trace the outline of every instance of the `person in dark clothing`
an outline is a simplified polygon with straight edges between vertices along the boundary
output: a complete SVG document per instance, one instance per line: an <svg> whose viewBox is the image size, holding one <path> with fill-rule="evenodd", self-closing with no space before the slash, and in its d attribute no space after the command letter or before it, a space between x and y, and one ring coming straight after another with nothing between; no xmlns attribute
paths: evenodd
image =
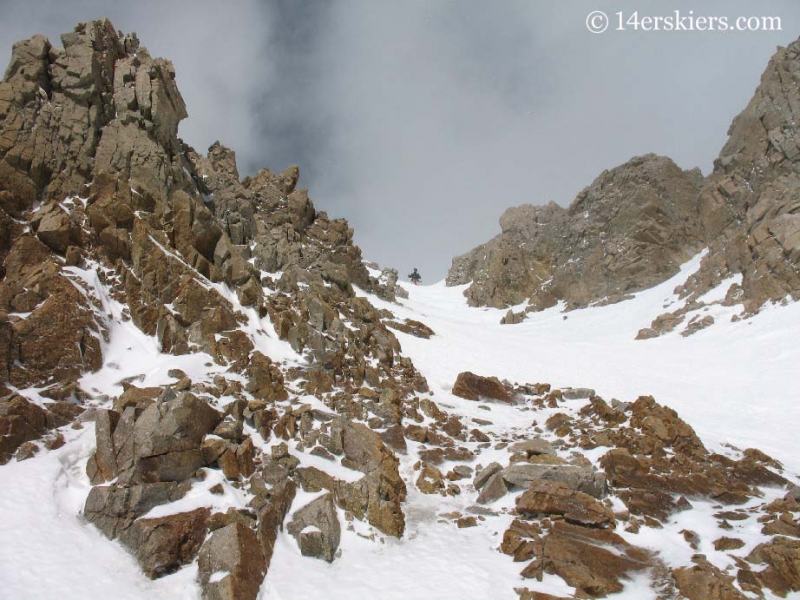
<svg viewBox="0 0 800 600"><path fill-rule="evenodd" d="M416 267L415 266L412 273L408 275L411 281L414 285L419 285L419 284L421 280L421 276L418 271Z"/></svg>

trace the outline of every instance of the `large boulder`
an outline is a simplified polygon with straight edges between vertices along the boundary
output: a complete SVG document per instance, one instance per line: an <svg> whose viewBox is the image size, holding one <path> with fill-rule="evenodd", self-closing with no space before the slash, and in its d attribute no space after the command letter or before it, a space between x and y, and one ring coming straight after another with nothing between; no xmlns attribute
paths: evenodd
<svg viewBox="0 0 800 600"><path fill-rule="evenodd" d="M459 397L470 400L495 400L508 403L512 402L512 399L505 387L498 379L483 377L470 372L462 372L458 376L452 390L453 394Z"/></svg>
<svg viewBox="0 0 800 600"><path fill-rule="evenodd" d="M604 472L597 471L591 467L566 464L544 464L514 463L503 470L502 475L504 479L508 484L524 488L529 488L535 483L542 480L559 482L568 485L570 489L582 492L596 498L604 498L607 492L606 476Z"/></svg>
<svg viewBox="0 0 800 600"><path fill-rule="evenodd" d="M120 540L135 556L145 574L152 579L169 574L194 560L205 538L210 512L208 508L200 508L190 512L150 519L138 519L120 536Z"/></svg>
<svg viewBox="0 0 800 600"><path fill-rule="evenodd" d="M198 564L198 579L203 591L203 598L209 600L255 600L267 571L266 562L255 532L240 522L235 522L213 532L200 549Z"/></svg>
<svg viewBox="0 0 800 600"><path fill-rule="evenodd" d="M189 489L190 485L171 482L143 484L127 487L114 484L107 486L95 486L90 491L83 510L84 517L110 539L115 539L125 531L140 517L156 506L176 501L183 497Z"/></svg>
<svg viewBox="0 0 800 600"><path fill-rule="evenodd" d="M556 481L540 481L531 481L528 488L516 501L517 511L522 514L535 515L539 514L550 515L561 515L568 522L580 525L594 527L605 527L613 524L614 520L613 512L594 498L584 493L572 490L567 484Z"/></svg>
<svg viewBox="0 0 800 600"><path fill-rule="evenodd" d="M168 389L158 401L148 406L134 422L132 431L116 449L120 480L126 483L150 483L158 481L182 481L190 476L207 462L200 446L205 436L211 434L224 417L205 402L189 392L174 393Z"/></svg>
<svg viewBox="0 0 800 600"><path fill-rule="evenodd" d="M341 530L334 502L333 495L329 493L314 500L296 512L287 527L288 532L295 538L303 555L323 559L328 562L333 562L341 537Z"/></svg>
<svg viewBox="0 0 800 600"><path fill-rule="evenodd" d="M379 435L364 425L339 418L332 420L328 448L334 454L343 455L342 465L362 472L366 475L355 482L337 481L334 492L337 505L352 512L360 519L366 518L370 524L388 535L401 536L405 527L405 519L401 505L406 495L406 486L399 473L399 461L392 451L384 444Z"/></svg>
<svg viewBox="0 0 800 600"><path fill-rule="evenodd" d="M535 558L523 572L523 577L536 577L541 579L543 573L558 575L569 585L576 588L581 597L596 598L623 591L623 580L629 578L630 574L647 570L653 567L652 558L648 552L630 545L619 536L610 531L586 528L563 522L556 522L550 532L541 544L535 546Z"/></svg>

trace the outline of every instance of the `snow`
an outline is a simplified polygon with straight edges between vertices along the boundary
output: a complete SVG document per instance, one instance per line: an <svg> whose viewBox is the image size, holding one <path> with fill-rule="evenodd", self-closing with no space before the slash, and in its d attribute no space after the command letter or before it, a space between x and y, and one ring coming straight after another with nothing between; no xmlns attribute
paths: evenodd
<svg viewBox="0 0 800 600"><path fill-rule="evenodd" d="M716 324L684 339L677 331L658 338L636 341L636 334L669 306L681 302L672 291L698 268L702 254L687 263L676 277L619 304L566 312L560 306L530 315L518 325L499 325L505 310L467 307L462 287L405 285L410 297L394 305L359 291L377 307L425 323L436 332L428 341L395 331L404 351L430 383L434 401L469 425L476 419L492 421L491 430L503 436L529 432L533 421L543 423L553 412L578 410L585 400L566 401L553 409L475 403L449 393L459 372L466 370L520 382L548 382L558 387L591 387L607 399L633 400L640 395L654 395L657 401L676 409L710 448L731 455L731 448L757 447L784 463L787 477L800 475L800 389L795 378L800 358L800 303L766 307L758 316L734 322L730 319L742 309L714 304L695 313L715 316ZM380 536L366 522L348 522L337 508L342 526L341 554L332 564L302 556L294 539L285 530L278 535L270 569L261 592L261 600L297 600L305 598L516 599L514 587L525 587L563 597L575 592L558 577L547 575L541 583L519 577L522 566L496 550L512 517L504 513L478 521L477 527L460 529L444 515L457 511L465 515L474 501L474 491L454 497L426 496L415 489L419 444L409 441L399 469L408 486L406 535L401 540ZM81 511L90 487L84 468L94 446L93 426L88 422L83 430L61 429L68 443L60 449L0 467L0 596L14 600L39 597L80 598L199 598L195 565L167 577L150 582L118 542L111 542L82 520ZM225 370L202 353L179 356L162 355L155 339L142 333L125 316L123 306L110 297L92 265L85 269L65 268L73 280L97 305L97 319L109 332L103 342L104 368L79 380L82 387L99 398L119 395L123 379L135 378L137 386L163 385L174 381L167 371L181 368L195 381L207 380ZM703 540L698 550L723 570L765 539L755 517L731 523L733 531L720 531L714 518L715 505L693 500L694 510L675 514L662 530L643 527L639 534L618 533L636 545L656 549L671 565L690 564L692 553L680 531L695 530ZM226 482L220 472L209 468L180 501L152 509L147 517L159 517L207 505L219 510L246 506L249 495ZM244 329L264 353L279 361L298 364L304 359L278 338L269 321L242 307L230 289L209 282L248 317ZM290 441L288 451L306 466L316 466L343 480L355 481L362 475L337 463L301 451ZM657 597L645 575L637 575L625 583L625 590L614 598L644 599ZM724 535L741 538L745 547L727 554L715 552L710 542ZM508 450L490 447L471 463L508 462ZM734 281L728 280L703 298L705 303L719 302ZM324 494L298 491L293 511ZM328 413L326 405L310 395L293 400ZM500 511L514 506L515 492L497 501L492 508ZM265 449L278 442L250 432L256 445ZM765 488L765 497L750 503L768 502L783 492ZM595 462L607 449L601 447L583 453ZM46 402L37 389L19 391L39 402ZM209 489L222 483L223 494L210 494Z"/></svg>
<svg viewBox="0 0 800 600"><path fill-rule="evenodd" d="M724 300L729 290L732 285L741 285L744 277L740 274L737 274L723 281L716 287L697 298L697 301L708 304L715 302L720 302Z"/></svg>
<svg viewBox="0 0 800 600"><path fill-rule="evenodd" d="M689 423L708 446L719 451L728 443L739 448L756 447L780 460L794 476L800 474L800 444L795 431L800 422L800 390L795 377L800 358L800 303L767 306L756 316L733 323L730 319L740 308L713 306L729 318L717 318L714 325L684 339L677 331L649 340L635 340L638 331L664 312L663 306L677 300L672 291L699 267L703 252L685 264L677 276L626 301L615 304L565 312L560 306L528 315L523 324L499 325L506 310L468 307L462 292L467 286L447 287L441 282L427 287L402 284L410 296L399 305L368 296L373 305L392 311L397 317L417 319L436 332L428 341L395 331L405 355L410 356L436 395L434 400L458 402L449 392L459 372L468 371L518 382L548 382L557 387L590 387L605 399L634 400L641 395L653 395L658 402L672 407Z"/></svg>
<svg viewBox="0 0 800 600"><path fill-rule="evenodd" d="M113 597L121 600L149 598L190 599L199 597L199 590L194 583L196 566L156 581L151 581L142 574L134 558L118 544L110 542L79 516L90 488L85 472L86 459L94 446L94 432L92 426L78 432L66 429L65 434L70 443L60 449L23 462L14 461L0 468L0 538L2 542L2 559L0 563L1 597L14 600L58 597L64 600L81 600Z"/></svg>
<svg viewBox="0 0 800 600"><path fill-rule="evenodd" d="M494 551L483 533L476 528L458 530L455 525L445 526L436 523L435 509L431 506L427 512L410 515L406 538L401 541L390 539L377 543L352 535L343 535L340 547L342 554L331 564L302 557L296 543L285 531L277 537L272 563L262 590L263 599L288 600L311 600L323 597L330 600L379 597L388 600L426 599L437 600L454 599L482 599L515 600L517 596L509 582L523 583L518 574L519 566L500 553Z"/></svg>
<svg viewBox="0 0 800 600"><path fill-rule="evenodd" d="M228 571L215 571L209 578L209 583L216 583L220 581L231 573Z"/></svg>
<svg viewBox="0 0 800 600"><path fill-rule="evenodd" d="M78 381L83 389L97 395L116 396L123 392L122 381L134 379L139 387L166 385L175 380L167 374L170 369L181 369L194 381L211 380L215 374L224 372L225 368L215 364L211 356L202 352L179 356L165 355L161 353L158 341L155 337L146 335L124 316L125 307L110 296L105 285L100 282L97 272L97 265L91 263L86 269L66 267L62 270L82 292L100 304L95 318L108 329L108 339L101 340L104 363L103 368L93 373L87 373Z"/></svg>

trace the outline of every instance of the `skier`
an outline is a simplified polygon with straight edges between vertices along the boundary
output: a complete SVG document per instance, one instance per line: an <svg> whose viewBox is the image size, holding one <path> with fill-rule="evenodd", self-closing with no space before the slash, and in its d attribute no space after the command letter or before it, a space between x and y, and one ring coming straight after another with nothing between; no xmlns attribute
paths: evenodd
<svg viewBox="0 0 800 600"><path fill-rule="evenodd" d="M414 267L413 272L410 274L408 276L414 285L418 285L421 280L421 276L418 271L416 267Z"/></svg>

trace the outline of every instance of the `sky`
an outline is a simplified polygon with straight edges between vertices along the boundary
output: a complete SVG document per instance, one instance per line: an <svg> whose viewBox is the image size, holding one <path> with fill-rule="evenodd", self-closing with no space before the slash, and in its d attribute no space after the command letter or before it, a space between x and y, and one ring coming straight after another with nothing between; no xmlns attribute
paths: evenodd
<svg viewBox="0 0 800 600"><path fill-rule="evenodd" d="M190 117L180 125L179 136L201 152L217 140L236 151L242 177L266 166L275 172L296 163L318 209L349 220L366 259L398 268L403 276L418 266L426 284L443 278L453 258L500 233L498 218L507 207L553 201L566 206L603 171L649 151L669 156L680 166L710 172L733 117L746 106L775 47L788 44L800 35L800 4L795 0L618 1L472 0L231 0L137 0L0 0L0 65L8 64L12 42L40 32L60 46L59 35L82 21L106 16L123 32L135 31L152 55L172 59ZM634 31L631 17L672 16L677 9L685 17L778 16L782 31ZM609 30L596 34L587 30L587 15L599 9L610 17ZM618 30L621 12L624 30Z"/></svg>

